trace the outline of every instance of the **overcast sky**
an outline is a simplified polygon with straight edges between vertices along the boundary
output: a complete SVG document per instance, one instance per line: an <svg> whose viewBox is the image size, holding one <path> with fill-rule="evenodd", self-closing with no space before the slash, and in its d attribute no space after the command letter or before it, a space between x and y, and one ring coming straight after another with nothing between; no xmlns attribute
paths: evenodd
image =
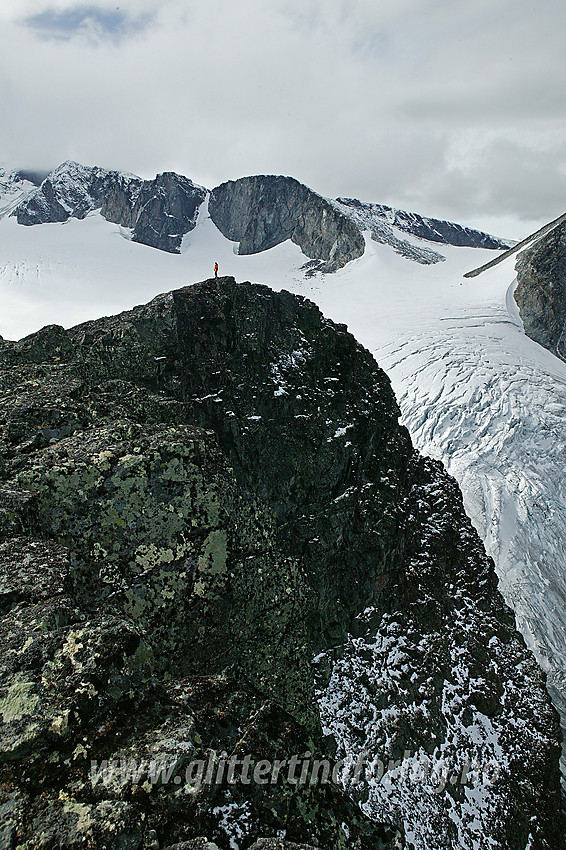
<svg viewBox="0 0 566 850"><path fill-rule="evenodd" d="M566 3L562 0L179 0L116 0L74 5L60 0L0 0L0 161L8 166L48 169L67 159L131 171L148 178L163 170L176 170L210 188L222 181L253 173L290 174L326 196L353 196L469 223L515 238L566 210Z"/></svg>

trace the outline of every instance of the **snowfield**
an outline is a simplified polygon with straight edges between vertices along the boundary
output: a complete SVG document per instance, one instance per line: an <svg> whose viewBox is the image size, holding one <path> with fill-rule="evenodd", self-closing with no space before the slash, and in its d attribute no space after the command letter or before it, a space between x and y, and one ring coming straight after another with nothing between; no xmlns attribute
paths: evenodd
<svg viewBox="0 0 566 850"><path fill-rule="evenodd" d="M0 335L16 339L52 322L67 326L142 304L157 294L210 277L216 260L221 273L306 295L329 317L345 324L389 374L407 426L418 450L442 461L463 489L466 508L496 565L503 594L516 613L517 626L548 675L549 688L566 727L566 365L525 336L512 295L515 257L469 280L462 274L497 256L499 252L426 243L399 231L399 237L419 247L442 252L447 261L426 265L410 261L387 246L368 240L365 255L334 274L307 279L301 267L308 259L290 241L259 255L237 256L237 246L225 240L209 219L205 202L196 229L185 237L181 255L172 255L129 241L129 233L92 212L85 220L23 228L7 216L0 220ZM323 693L320 701L325 726L340 736L340 713L332 714L335 702ZM488 797L470 804L470 821L489 803ZM417 849L426 846L406 823ZM337 669L332 677L336 687L341 674ZM348 655L342 665L347 675ZM489 729L480 733L488 740Z"/></svg>

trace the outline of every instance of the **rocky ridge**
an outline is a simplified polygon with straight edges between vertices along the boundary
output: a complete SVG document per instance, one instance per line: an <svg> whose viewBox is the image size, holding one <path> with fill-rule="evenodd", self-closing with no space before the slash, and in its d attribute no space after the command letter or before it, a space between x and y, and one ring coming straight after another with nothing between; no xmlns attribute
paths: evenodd
<svg viewBox="0 0 566 850"><path fill-rule="evenodd" d="M369 229L377 228L378 232L384 224L415 236L427 241L464 247L470 247L496 250L510 248L514 243L489 234L448 221L423 216L419 214L396 209L383 204L362 202L351 198L338 198L337 201L343 209L348 210Z"/></svg>
<svg viewBox="0 0 566 850"><path fill-rule="evenodd" d="M19 224L27 226L51 222L63 222L71 218L81 219L97 208L107 220L131 229L131 240L173 253L179 252L183 236L195 227L198 209L206 197L206 191L181 175L166 172L149 181L125 173L86 166L73 162L65 162L46 177L38 188L13 211Z"/></svg>
<svg viewBox="0 0 566 850"><path fill-rule="evenodd" d="M133 311L64 330L53 325L17 343L0 344L0 596L5 649L1 669L2 755L0 822L6 846L31 848L118 847L270 847L377 848L397 845L396 828L426 831L429 847L464 847L474 839L473 812L492 848L560 847L559 728L539 673L498 593L493 568L463 510L459 489L438 464L414 453L386 376L344 328L325 319L314 305L301 298L225 278L169 293ZM368 774L352 789L367 815L335 784L221 783L186 789L186 765L225 752L257 762L296 754L353 758L363 747L384 758L424 749L431 758L481 757L483 728L502 769L489 789L448 785L432 804L423 785L403 787L403 799L381 794ZM91 763L112 760L142 765L139 775L117 773L92 782ZM149 774L157 755L172 766L173 782ZM487 794L489 817L477 801ZM310 660L317 653L316 683Z"/></svg>
<svg viewBox="0 0 566 850"><path fill-rule="evenodd" d="M313 269L322 272L332 272L363 254L365 247L363 237L352 221L326 199L290 177L254 176L224 183L212 190L209 205L211 219L226 238L239 242L239 254L255 253L266 250L288 239L298 245L306 256L320 261Z"/></svg>
<svg viewBox="0 0 566 850"><path fill-rule="evenodd" d="M291 239L308 259L303 268L308 277L316 273L331 273L364 254L365 246L363 231L369 230L374 240L389 245L406 259L426 264L444 261L443 255L422 243L428 242L498 249L508 246L504 241L459 225L393 209L379 204L367 204L354 199L327 199L290 176L256 175L222 183L209 193L208 211L215 225L226 238L237 243L239 254L259 253ZM199 210L207 198L207 191L181 175L170 172L160 174L153 180L144 180L131 174L65 162L49 174L37 187L32 184L17 197L13 194L4 212L13 214L19 223L27 226L84 217L96 209L109 221L128 229L133 241L173 253L180 252L183 239L196 225ZM403 232L419 238L417 245L403 237Z"/></svg>
<svg viewBox="0 0 566 850"><path fill-rule="evenodd" d="M36 184L32 181L33 175L22 172L6 171L0 168L0 218L11 213L24 199L36 190Z"/></svg>

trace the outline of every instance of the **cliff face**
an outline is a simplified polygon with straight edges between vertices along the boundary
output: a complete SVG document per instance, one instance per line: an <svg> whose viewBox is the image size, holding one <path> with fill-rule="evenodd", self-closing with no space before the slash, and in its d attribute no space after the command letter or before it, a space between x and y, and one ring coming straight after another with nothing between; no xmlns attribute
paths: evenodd
<svg viewBox="0 0 566 850"><path fill-rule="evenodd" d="M518 255L516 266L517 278L518 283L514 294L527 335L551 351L562 359L566 359L566 346L563 338L566 319L566 225L560 224L546 235Z"/></svg>
<svg viewBox="0 0 566 850"><path fill-rule="evenodd" d="M434 804L421 784L406 789L404 804L429 833L428 847L466 847L474 839L473 812L482 818L483 837L495 848L560 847L559 731L542 679L498 593L493 568L464 512L457 486L436 463L417 456L403 427L387 377L345 328L326 320L312 303L287 293L222 278L160 296L144 307L67 330L51 326L17 343L0 343L0 568L0 598L5 645L1 671L2 827L9 843L29 848L82 847L207 847L202 835L224 847L393 848L396 833L383 824L405 825L402 807L377 796L370 776L353 789L371 819L336 784L228 781L187 788L185 770L195 759L220 761L223 751L256 764L263 760L357 755L360 746L392 758L423 745L431 755L477 754L479 729L495 729L501 773L489 789L449 785ZM114 760L143 765L136 776L122 772L92 782L91 762ZM173 779L153 781L148 764L157 757L173 765ZM489 818L474 804L479 798L489 800ZM454 813L462 815L463 833L454 830ZM317 654L317 682L310 660Z"/></svg>
<svg viewBox="0 0 566 850"><path fill-rule="evenodd" d="M239 242L239 254L247 254L263 251L289 239L299 246L306 256L321 261L318 271L333 271L364 253L364 240L357 227L328 201L291 177L254 176L226 182L215 188L211 194L209 209L212 220L226 238Z"/></svg>
<svg viewBox="0 0 566 850"><path fill-rule="evenodd" d="M19 223L27 226L51 222L63 222L71 218L81 219L97 208L107 220L131 229L133 241L173 253L179 252L183 235L195 227L198 209L206 197L206 191L186 178L171 172L160 174L154 180L146 181L132 175L66 162L45 178L37 190L14 211Z"/></svg>

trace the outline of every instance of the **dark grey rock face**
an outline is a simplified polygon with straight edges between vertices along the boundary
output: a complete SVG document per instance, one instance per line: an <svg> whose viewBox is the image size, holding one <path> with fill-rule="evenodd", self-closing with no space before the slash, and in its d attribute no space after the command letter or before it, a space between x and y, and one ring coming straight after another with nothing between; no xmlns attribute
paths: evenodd
<svg viewBox="0 0 566 850"><path fill-rule="evenodd" d="M358 227L328 201L292 178L277 176L254 176L224 183L212 190L209 209L212 220L226 238L239 242L239 254L260 253L290 238L306 256L323 262L318 271L334 271L364 253L364 241Z"/></svg>
<svg viewBox="0 0 566 850"><path fill-rule="evenodd" d="M502 249L511 247L512 243L486 233L462 226L458 224L396 209L388 206L375 203L365 203L356 199L346 198L337 198L340 203L351 208L354 213L365 218L370 230L372 224L385 223L428 241L464 247L470 247L492 249Z"/></svg>
<svg viewBox="0 0 566 850"><path fill-rule="evenodd" d="M16 208L15 213L19 224L32 225L50 222L62 222L72 218L82 219L91 211L98 209L107 220L133 230L132 240L172 253L179 252L183 235L194 228L199 208L206 196L206 191L186 178L171 172L160 174L152 181L145 181L133 175L67 162L46 177L36 192Z"/></svg>
<svg viewBox="0 0 566 850"><path fill-rule="evenodd" d="M136 203L146 182L140 178L114 171L102 175L94 180L91 186L91 192L95 206L108 221L132 229L136 223L136 209L139 214Z"/></svg>
<svg viewBox="0 0 566 850"><path fill-rule="evenodd" d="M49 172L40 171L32 170L21 170L21 169L16 172L15 176L20 180L27 181L31 183L37 187L39 187L43 181L47 176Z"/></svg>
<svg viewBox="0 0 566 850"><path fill-rule="evenodd" d="M566 225L560 224L517 256L516 267L518 283L514 294L527 335L562 359L566 361L566 342L564 335L566 320Z"/></svg>
<svg viewBox="0 0 566 850"><path fill-rule="evenodd" d="M505 772L491 796L492 821L485 837L496 850L523 850L530 830L535 847L560 847L559 730L543 681L499 594L494 569L464 512L458 487L439 465L414 453L385 373L344 328L325 319L311 302L282 292L220 278L160 296L146 306L67 330L54 326L0 349L0 625L5 649L0 665L0 812L14 846L65 848L164 847L205 838L221 847L277 846L283 829L288 843L334 850L393 848L397 839L377 809L370 819L333 783L259 785L225 781L188 792L175 783L149 781L149 760L167 758L181 779L189 761L225 751L256 762L305 753L332 759L313 698L312 656L326 653L329 670L319 670L326 703L346 712L341 732L359 743L386 735L393 758L419 743L463 746L449 726L456 714L463 732L493 722ZM438 823L434 846L458 850L462 845L442 812L472 805L462 788L449 786L429 809L415 790L414 806ZM141 763L139 778L118 772L92 784L91 759ZM354 646L351 677L331 691L338 664L348 664Z"/></svg>
<svg viewBox="0 0 566 850"><path fill-rule="evenodd" d="M133 212L133 240L168 252L179 252L183 235L191 231L195 225L199 208L205 199L206 191L192 183L188 178L170 172L157 175L154 181L145 181L137 197Z"/></svg>

